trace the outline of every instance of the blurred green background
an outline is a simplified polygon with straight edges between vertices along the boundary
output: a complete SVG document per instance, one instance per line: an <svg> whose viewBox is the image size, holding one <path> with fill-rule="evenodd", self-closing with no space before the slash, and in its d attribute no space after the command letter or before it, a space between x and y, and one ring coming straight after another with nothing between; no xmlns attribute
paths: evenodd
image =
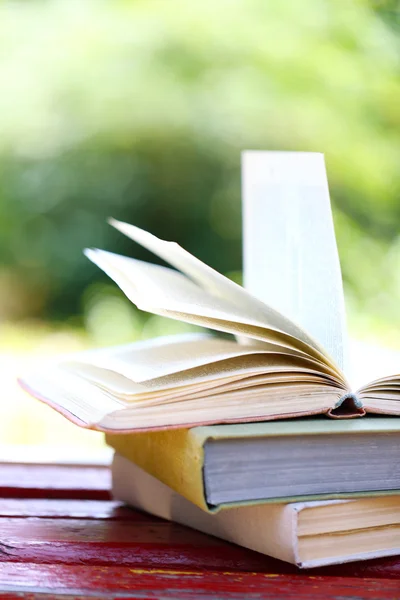
<svg viewBox="0 0 400 600"><path fill-rule="evenodd" d="M353 336L400 348L400 117L399 6L396 1L300 0L277 2L262 0L179 1L127 0L1 1L0 7L0 374L3 380L1 396L0 443L67 444L102 445L101 435L77 430L53 412L17 391L13 376L23 368L28 356L129 341L182 330L185 326L138 312L82 254L83 247L92 245L148 259L146 254L106 224L108 215L139 225L166 239L172 239L218 270L241 281L240 151L247 148L319 151L325 153L345 287L350 331Z"/></svg>

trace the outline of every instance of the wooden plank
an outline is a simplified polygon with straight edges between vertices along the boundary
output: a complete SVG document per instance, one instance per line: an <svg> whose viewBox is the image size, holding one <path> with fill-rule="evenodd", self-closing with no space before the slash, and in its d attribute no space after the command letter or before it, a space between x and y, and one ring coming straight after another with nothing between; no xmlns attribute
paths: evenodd
<svg viewBox="0 0 400 600"><path fill-rule="evenodd" d="M0 543L0 570L7 563L30 563L58 565L67 564L73 565L80 564L99 566L124 566L132 568L154 568L187 570L196 569L203 571L209 569L223 571L229 570L244 571L291 573L299 572L295 567L233 545L219 546L202 546L198 547L187 545L128 544L124 545L117 544L109 545L98 543L82 543L78 545L64 542L48 543L6 543Z"/></svg>
<svg viewBox="0 0 400 600"><path fill-rule="evenodd" d="M382 578L387 579L398 579L399 595L400 599L400 556L390 557L356 562L336 565L306 571L318 575L324 575L348 577L352 577L376 579Z"/></svg>
<svg viewBox="0 0 400 600"><path fill-rule="evenodd" d="M266 568L266 561L272 561L282 569L288 567L295 573L295 568L246 549L194 531L174 523L168 522L110 501L42 500L0 499L0 528L7 543L0 544L0 562L31 562L61 564L125 565L135 567L149 567L208 568L226 570L262 570ZM128 524L116 530L100 521L121 521ZM120 530L126 531L125 540L120 537ZM164 530L164 540L160 542L160 533ZM90 530L85 520L92 520ZM135 530L134 523L141 523L140 527Z"/></svg>
<svg viewBox="0 0 400 600"><path fill-rule="evenodd" d="M178 545L215 546L226 545L222 540L191 529L180 526L160 519L149 522L135 521L114 521L86 519L71 519L29 518L23 519L11 517L5 517L0 520L0 527L1 535L9 544L23 541L32 543L55 542L68 542L76 544L83 542L91 543L120 544L151 544L168 545L172 543Z"/></svg>
<svg viewBox="0 0 400 600"><path fill-rule="evenodd" d="M89 594L98 598L149 598L185 600L212 598L219 599L250 598L254 600L264 598L279 598L283 600L335 600L339 599L366 600L393 600L399 597L399 585L397 581L382 579L378 580L332 577L286 575L208 571L194 571L151 569L134 569L127 567L99 567L76 565L60 565L16 564L10 563L2 565L0 572L0 588L3 594L20 592L36 594L48 593L53 595L65 593L75 596Z"/></svg>
<svg viewBox="0 0 400 600"><path fill-rule="evenodd" d="M285 563L125 507L109 500L109 475L107 469L88 467L0 465L0 493L7 496L0 505L0 600L21 597L32 600L47 598L105 598L118 597L141 598L259 598L270 597L277 598L356 599L400 598L400 557L389 558L324 568L305 572Z"/></svg>
<svg viewBox="0 0 400 600"><path fill-rule="evenodd" d="M0 512L11 517L0 517L0 529L3 542L0 546L0 562L32 562L52 564L75 564L114 565L155 568L191 568L221 570L253 571L273 573L300 573L296 567L192 530L122 506L113 501L13 500L0 500ZM316 574L388 578L400 578L400 558L392 557L384 559L329 567L311 571Z"/></svg>
<svg viewBox="0 0 400 600"><path fill-rule="evenodd" d="M48 592L40 593L42 592L0 592L0 599L3 600L94 600L94 598L103 599L108 599L110 598L109 594L100 593L95 595L95 597L91 594L78 594L58 593L54 594L53 591L49 596ZM113 595L113 599L119 596ZM127 597L132 598L132 595Z"/></svg>
<svg viewBox="0 0 400 600"><path fill-rule="evenodd" d="M116 519L139 520L148 521L154 518L146 513L140 512L123 505L119 501L83 500L41 499L0 498L0 517L12 517L25 518L29 517L44 518L75 518L98 519Z"/></svg>
<svg viewBox="0 0 400 600"><path fill-rule="evenodd" d="M61 564L125 565L135 567L178 567L250 570L261 570L265 568L266 557L182 526L124 507L119 508L124 512L125 518L114 519L112 512L107 515L99 506L98 502L95 507L101 518L91 519L57 517L53 519L47 517L35 518L7 517L0 518L0 529L4 542L0 544L0 562L31 562ZM53 504L61 502L65 505L64 501L48 501ZM29 511L31 515L34 511L32 506Z"/></svg>
<svg viewBox="0 0 400 600"><path fill-rule="evenodd" d="M86 543L75 544L63 542L51 543L7 543L0 544L0 570L5 562L30 564L31 563L55 565L59 564L105 566L123 566L133 568L149 569L212 570L216 571L257 572L268 574L291 574L301 576L334 576L346 578L400 579L400 561L377 560L372 562L368 561L301 571L293 565L245 549L229 543L224 546L206 546L200 547L180 545L133 544L125 545L116 544Z"/></svg>
<svg viewBox="0 0 400 600"><path fill-rule="evenodd" d="M1 497L30 498L38 498L89 499L105 500L110 499L111 475L109 469L105 467L40 465L17 465L9 463L0 463L0 480L1 484L0 493Z"/></svg>

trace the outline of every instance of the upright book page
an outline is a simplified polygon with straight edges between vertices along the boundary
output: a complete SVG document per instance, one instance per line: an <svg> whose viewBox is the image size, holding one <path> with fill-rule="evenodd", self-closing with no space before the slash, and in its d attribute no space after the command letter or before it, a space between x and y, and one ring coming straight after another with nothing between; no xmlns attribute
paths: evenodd
<svg viewBox="0 0 400 600"><path fill-rule="evenodd" d="M313 336L329 353L343 370L347 370L347 341L344 299L341 272L334 230L323 154L318 153L246 151L242 155L243 218L244 252L244 284L247 290L294 321Z"/></svg>

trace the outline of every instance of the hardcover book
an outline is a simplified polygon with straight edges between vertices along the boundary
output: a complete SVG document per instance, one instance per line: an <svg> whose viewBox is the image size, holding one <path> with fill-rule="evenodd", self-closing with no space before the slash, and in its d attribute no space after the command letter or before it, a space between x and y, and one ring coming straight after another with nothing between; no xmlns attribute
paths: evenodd
<svg viewBox="0 0 400 600"><path fill-rule="evenodd" d="M285 504L262 505L234 508L214 514L208 514L184 498L125 458L116 453L112 467L113 497L138 509L146 511L159 517L180 523L251 549L297 565L302 568L306 568L400 554L400 497L391 496L353 500L336 500L317 502L300 502Z"/></svg>
<svg viewBox="0 0 400 600"><path fill-rule="evenodd" d="M127 434L106 434L106 441L120 455L126 458L205 511L211 512L246 504L282 502L400 494L400 418L369 417L355 420L297 419L274 422L209 426L186 429Z"/></svg>

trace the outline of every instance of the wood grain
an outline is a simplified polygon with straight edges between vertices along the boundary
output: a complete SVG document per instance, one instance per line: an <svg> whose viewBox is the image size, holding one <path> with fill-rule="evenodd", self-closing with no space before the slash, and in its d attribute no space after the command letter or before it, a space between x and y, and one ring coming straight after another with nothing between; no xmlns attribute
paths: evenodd
<svg viewBox="0 0 400 600"><path fill-rule="evenodd" d="M101 468L10 465L0 465L0 475L6 473L6 478L0 480L0 600L15 598L38 600L44 598L126 598L227 599L240 598L325 599L400 599L400 559L395 557L303 571L293 566L189 529L131 509L109 499L107 470Z"/></svg>
<svg viewBox="0 0 400 600"><path fill-rule="evenodd" d="M105 467L39 465L26 465L4 464L0 463L0 489L1 497L57 498L70 499L88 499L109 500L111 479L109 469Z"/></svg>
<svg viewBox="0 0 400 600"><path fill-rule="evenodd" d="M170 568L193 568L286 573L299 573L296 567L192 530L131 509L111 501L93 501L26 499L0 499L0 530L4 541L0 543L0 562L34 562L60 564L122 565L126 566L156 568L163 566ZM311 571L316 574L389 578L400 577L400 562L396 557L324 568Z"/></svg>
<svg viewBox="0 0 400 600"><path fill-rule="evenodd" d="M313 600L335 600L349 598L371 600L395 599L399 593L398 581L382 579L378 581L364 578L360 587L360 580L353 578L290 575L209 571L205 572L161 569L134 569L127 567L99 567L76 565L7 564L3 566L0 572L0 590L12 592L37 592L85 594L96 594L96 597L124 597L189 599L198 598L281 598L287 600L300 600L304 598L313 598ZM12 578L13 585L8 584Z"/></svg>

